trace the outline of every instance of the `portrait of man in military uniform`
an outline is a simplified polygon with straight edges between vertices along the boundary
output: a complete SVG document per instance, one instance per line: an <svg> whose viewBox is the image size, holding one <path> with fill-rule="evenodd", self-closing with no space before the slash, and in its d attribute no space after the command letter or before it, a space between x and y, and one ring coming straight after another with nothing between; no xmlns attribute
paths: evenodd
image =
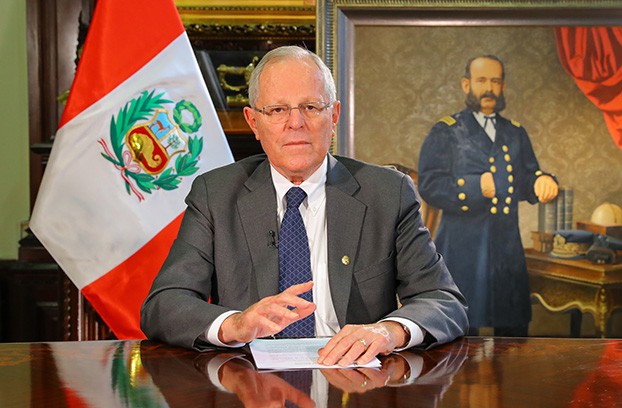
<svg viewBox="0 0 622 408"><path fill-rule="evenodd" d="M444 210L435 240L438 250L445 258L450 271L469 304L470 334L478 334L481 327L493 327L497 336L526 336L531 314L527 268L518 224L518 202L524 200L532 204L550 201L558 195L558 183L554 177L540 169L527 132L517 121L507 119L499 114L505 107L505 80L504 63L494 55L483 55L471 59L467 62L461 87L466 96L466 107L463 111L444 117L433 126L425 139L420 152L418 170L418 185L421 196L429 205Z"/></svg>

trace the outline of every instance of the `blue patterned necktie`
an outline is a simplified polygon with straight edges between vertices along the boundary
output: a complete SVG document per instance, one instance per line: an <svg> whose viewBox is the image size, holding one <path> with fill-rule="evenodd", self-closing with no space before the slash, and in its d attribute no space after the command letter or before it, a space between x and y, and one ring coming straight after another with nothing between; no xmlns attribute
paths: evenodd
<svg viewBox="0 0 622 408"><path fill-rule="evenodd" d="M299 209L300 205L306 197L306 193L300 187L292 187L286 194L287 207L281 225L278 248L279 258L279 293L293 285L302 283L312 280L310 261L310 252L306 230ZM280 337L314 337L314 313L309 316L293 323L276 335ZM298 296L308 301L313 302L312 290Z"/></svg>
<svg viewBox="0 0 622 408"><path fill-rule="evenodd" d="M295 388L308 396L312 395L311 394L311 389L313 385L313 370L301 370L299 371L284 371L276 374ZM299 405L294 402L290 399L285 400L285 408L290 408L299 407ZM288 394L292 393L285 393Z"/></svg>

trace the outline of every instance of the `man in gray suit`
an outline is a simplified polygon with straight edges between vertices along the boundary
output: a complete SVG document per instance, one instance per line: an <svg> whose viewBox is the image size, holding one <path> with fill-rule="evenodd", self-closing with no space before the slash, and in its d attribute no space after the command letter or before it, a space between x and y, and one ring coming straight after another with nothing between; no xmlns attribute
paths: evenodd
<svg viewBox="0 0 622 408"><path fill-rule="evenodd" d="M320 353L318 361L324 364L365 364L375 356L419 345L427 347L453 340L467 331L466 304L422 222L415 187L410 177L389 169L327 154L341 110L331 72L317 55L298 47L281 47L266 54L254 71L249 86L250 107L244 109L245 117L266 154L248 158L197 177L186 200L188 206L177 238L141 309L141 328L149 338L199 350L211 347L240 347L256 338L276 335L293 323L310 316L314 318L314 336L333 336ZM285 194L293 186L303 189L307 196L299 207L308 239L312 279L279 292L279 227L285 211ZM310 300L302 299L309 292L313 292Z"/></svg>

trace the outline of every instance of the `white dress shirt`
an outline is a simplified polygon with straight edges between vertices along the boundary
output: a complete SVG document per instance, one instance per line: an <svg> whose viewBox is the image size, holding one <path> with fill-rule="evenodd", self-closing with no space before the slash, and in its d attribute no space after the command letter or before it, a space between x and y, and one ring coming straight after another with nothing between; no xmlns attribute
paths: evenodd
<svg viewBox="0 0 622 408"><path fill-rule="evenodd" d="M478 122L484 129L486 133L494 144L496 137L496 126L495 128L496 120L496 112L491 115L487 115L481 112L473 112L474 116ZM490 118L487 122L486 115Z"/></svg>

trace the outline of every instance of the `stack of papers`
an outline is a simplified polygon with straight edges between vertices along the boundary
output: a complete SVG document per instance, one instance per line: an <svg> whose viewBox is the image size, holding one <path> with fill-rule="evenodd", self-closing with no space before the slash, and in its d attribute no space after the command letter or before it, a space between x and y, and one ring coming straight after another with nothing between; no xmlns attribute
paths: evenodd
<svg viewBox="0 0 622 408"><path fill-rule="evenodd" d="M318 363L318 350L325 346L330 339L326 337L321 338L276 339L256 339L249 344L257 369L285 370L287 369L338 368L357 368L361 367L374 368L378 368L382 365L377 357L367 364L363 365L352 364L346 367L342 367L338 365L327 366Z"/></svg>

